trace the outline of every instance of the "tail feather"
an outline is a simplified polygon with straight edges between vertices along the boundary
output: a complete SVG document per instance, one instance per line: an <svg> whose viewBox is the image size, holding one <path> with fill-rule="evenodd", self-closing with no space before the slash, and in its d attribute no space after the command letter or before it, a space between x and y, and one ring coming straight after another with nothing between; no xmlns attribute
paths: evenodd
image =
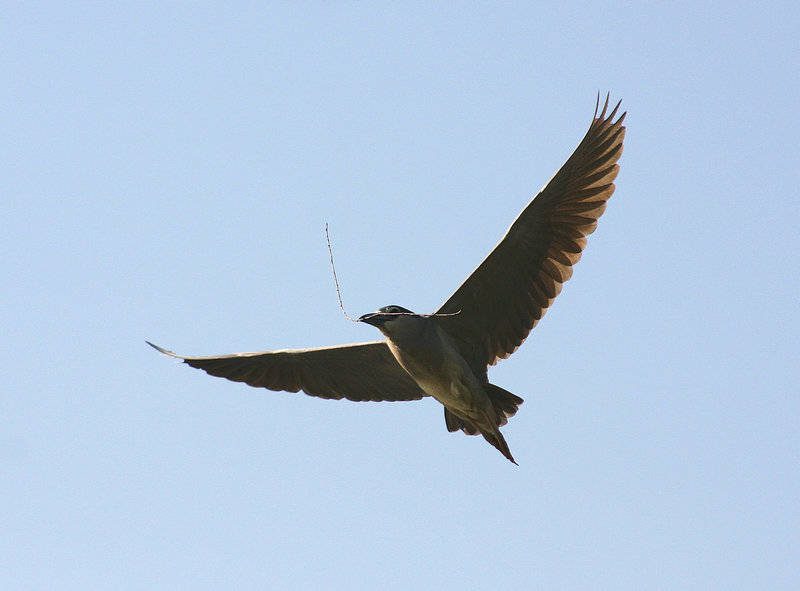
<svg viewBox="0 0 800 591"><path fill-rule="evenodd" d="M500 387L490 383L482 384L494 407L498 420L497 426L501 426L505 425L510 417L514 416L517 411L519 406L523 403L523 399L508 391Z"/></svg>
<svg viewBox="0 0 800 591"><path fill-rule="evenodd" d="M470 422L459 417L453 413L446 407L444 407L444 414L447 428L449 432L454 432L460 430L469 435L477 435L479 432L477 428Z"/></svg>
<svg viewBox="0 0 800 591"><path fill-rule="evenodd" d="M519 406L523 403L523 399L498 386L486 382L483 386L491 401L495 415L493 419L486 413L481 413L481 417L469 417L457 415L446 407L444 409L445 420L448 431L453 432L460 430L469 435L476 435L480 433L484 439L497 449L508 459L513 463L517 465L503 436L499 430L517 411Z"/></svg>

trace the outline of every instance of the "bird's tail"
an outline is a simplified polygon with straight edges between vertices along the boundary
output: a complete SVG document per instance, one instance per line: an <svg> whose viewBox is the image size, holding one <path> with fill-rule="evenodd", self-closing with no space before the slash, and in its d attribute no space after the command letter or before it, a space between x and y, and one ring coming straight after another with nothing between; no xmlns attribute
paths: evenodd
<svg viewBox="0 0 800 591"><path fill-rule="evenodd" d="M497 427L502 426L506 424L509 418L513 416L517 411L519 406L523 403L523 399L508 391L500 387L490 383L484 383L483 386L493 405L497 419Z"/></svg>
<svg viewBox="0 0 800 591"><path fill-rule="evenodd" d="M488 426L488 417L484 416L487 420L483 421L484 425L478 425L478 421L474 421L456 416L455 414L445 407L444 413L448 431L452 432L460 430L469 435L477 435L479 432L484 438L488 442L497 449L508 459L515 464L517 464L510 452L508 445L497 426Z"/></svg>
<svg viewBox="0 0 800 591"><path fill-rule="evenodd" d="M508 459L515 464L516 463L503 436L498 427L505 425L510 417L514 415L522 403L523 399L498 386L485 382L483 386L492 404L494 412L494 419L485 412L480 417L476 416L470 418L457 415L445 407L444 411L446 424L448 431L452 432L460 430L469 435L475 435L479 433Z"/></svg>

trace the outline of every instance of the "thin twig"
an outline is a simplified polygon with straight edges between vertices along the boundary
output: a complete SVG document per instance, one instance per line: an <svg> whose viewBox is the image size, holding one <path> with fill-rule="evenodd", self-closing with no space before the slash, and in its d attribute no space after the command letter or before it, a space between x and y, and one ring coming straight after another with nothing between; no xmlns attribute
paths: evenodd
<svg viewBox="0 0 800 591"><path fill-rule="evenodd" d="M350 317L346 312L344 308L341 295L336 271L329 233L328 223L326 223L325 228L327 245L338 299L340 308L344 316L349 320L355 322L360 322L360 320ZM461 310L451 313L416 314L403 312L393 313L382 313L382 315L393 316L409 315L427 317L441 317L454 316L460 314Z"/></svg>
<svg viewBox="0 0 800 591"><path fill-rule="evenodd" d="M337 295L340 308L344 316L349 320L355 322L359 321L349 316L344 309L337 276L334 261L329 234L328 224L326 222L325 228L327 245L329 252L329 256L333 274Z"/></svg>

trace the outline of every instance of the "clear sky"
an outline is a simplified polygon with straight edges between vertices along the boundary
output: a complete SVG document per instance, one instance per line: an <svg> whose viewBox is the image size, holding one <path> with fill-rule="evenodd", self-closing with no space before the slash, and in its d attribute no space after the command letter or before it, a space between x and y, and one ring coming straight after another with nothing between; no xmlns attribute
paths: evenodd
<svg viewBox="0 0 800 591"><path fill-rule="evenodd" d="M427 589L800 589L799 205L800 5L795 2L692 2L656 3L85 3L5 3L0 20L0 276L0 588L10 590ZM615 194L570 282L522 348L490 371L491 380L527 400L503 431L519 468L479 438L447 433L439 403L341 403L251 388L208 376L156 354L145 338L189 356L333 344L379 339L375 328L346 321L338 309L323 227L329 222L345 307L354 317L390 303L432 313L496 244L514 218L577 146L591 120L598 90L624 102L628 132Z"/></svg>

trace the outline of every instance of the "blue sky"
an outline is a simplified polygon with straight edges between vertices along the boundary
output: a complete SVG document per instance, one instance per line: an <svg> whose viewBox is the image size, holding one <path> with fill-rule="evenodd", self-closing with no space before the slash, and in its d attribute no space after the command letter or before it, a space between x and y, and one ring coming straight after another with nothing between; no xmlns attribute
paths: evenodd
<svg viewBox="0 0 800 591"><path fill-rule="evenodd" d="M2 8L0 205L2 289L0 359L0 587L7 589L786 589L800 587L800 459L798 217L800 10L796 3L402 3L25 3ZM527 400L504 431L519 468L479 438L447 433L438 402L354 404L255 389L210 377L155 354L145 338L184 354L200 355L375 340L379 333L341 317L330 272L323 225L329 223L346 310L354 317L390 303L433 312L493 247L510 223L575 148L590 124L598 90L624 102L628 130L617 190L572 279L520 351L490 371L491 380Z"/></svg>

